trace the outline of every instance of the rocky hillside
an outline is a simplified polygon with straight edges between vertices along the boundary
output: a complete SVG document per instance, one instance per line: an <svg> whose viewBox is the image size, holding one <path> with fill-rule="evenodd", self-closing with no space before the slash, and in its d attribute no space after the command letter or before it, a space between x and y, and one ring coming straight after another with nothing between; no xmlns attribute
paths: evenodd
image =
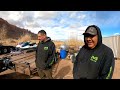
<svg viewBox="0 0 120 90"><path fill-rule="evenodd" d="M23 35L28 34L30 34L32 39L34 40L37 39L37 35L33 33L26 29L23 29L9 23L5 20L1 18L0 19L0 32L1 34L2 30L6 30L3 32L7 32L6 33L7 38L16 39L17 39Z"/></svg>

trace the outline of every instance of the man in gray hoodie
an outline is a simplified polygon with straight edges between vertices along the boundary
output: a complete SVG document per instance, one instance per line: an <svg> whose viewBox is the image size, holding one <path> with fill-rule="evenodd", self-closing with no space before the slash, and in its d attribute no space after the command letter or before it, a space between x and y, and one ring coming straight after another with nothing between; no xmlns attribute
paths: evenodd
<svg viewBox="0 0 120 90"><path fill-rule="evenodd" d="M102 43L102 37L101 32L99 27L95 25L91 25L90 27L89 25L85 31L85 33L83 33L84 37L84 40L85 44L80 50L77 56L76 55L76 59L74 63L73 71L73 75L74 79L111 79L113 74L114 69L115 61L112 49Z"/></svg>
<svg viewBox="0 0 120 90"><path fill-rule="evenodd" d="M35 59L36 66L38 70L38 73L41 79L52 79L53 78L52 75L52 65L54 64L55 52L56 52L55 45L52 41L50 37L47 37L47 35L45 31L44 30L40 30L38 33L38 38L39 42L37 47L36 56L36 61Z"/></svg>

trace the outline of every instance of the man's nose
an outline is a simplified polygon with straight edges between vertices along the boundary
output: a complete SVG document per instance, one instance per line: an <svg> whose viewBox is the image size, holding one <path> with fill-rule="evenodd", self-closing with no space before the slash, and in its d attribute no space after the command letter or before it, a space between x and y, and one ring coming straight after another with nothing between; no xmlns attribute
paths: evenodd
<svg viewBox="0 0 120 90"><path fill-rule="evenodd" d="M38 40L42 39L38 37Z"/></svg>
<svg viewBox="0 0 120 90"><path fill-rule="evenodd" d="M91 37L86 37L87 42L88 41L91 40Z"/></svg>

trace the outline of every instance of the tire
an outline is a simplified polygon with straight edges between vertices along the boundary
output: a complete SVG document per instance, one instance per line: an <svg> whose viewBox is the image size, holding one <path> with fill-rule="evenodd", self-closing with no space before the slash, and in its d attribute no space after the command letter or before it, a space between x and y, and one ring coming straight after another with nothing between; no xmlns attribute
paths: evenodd
<svg viewBox="0 0 120 90"><path fill-rule="evenodd" d="M2 50L0 50L0 54L2 54Z"/></svg>
<svg viewBox="0 0 120 90"><path fill-rule="evenodd" d="M4 48L3 51L3 53L7 53L8 52L7 48Z"/></svg>

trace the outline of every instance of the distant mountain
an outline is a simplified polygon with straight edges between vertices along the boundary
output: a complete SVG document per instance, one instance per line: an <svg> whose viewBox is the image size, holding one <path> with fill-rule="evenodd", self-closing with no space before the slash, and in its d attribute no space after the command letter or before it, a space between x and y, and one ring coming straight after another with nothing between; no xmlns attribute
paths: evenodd
<svg viewBox="0 0 120 90"><path fill-rule="evenodd" d="M37 35L26 29L23 29L9 23L5 20L1 18L0 19L0 30L2 30L4 28L6 31L7 38L16 39L20 38L21 36L26 34L30 34L32 39L34 40L37 39Z"/></svg>

